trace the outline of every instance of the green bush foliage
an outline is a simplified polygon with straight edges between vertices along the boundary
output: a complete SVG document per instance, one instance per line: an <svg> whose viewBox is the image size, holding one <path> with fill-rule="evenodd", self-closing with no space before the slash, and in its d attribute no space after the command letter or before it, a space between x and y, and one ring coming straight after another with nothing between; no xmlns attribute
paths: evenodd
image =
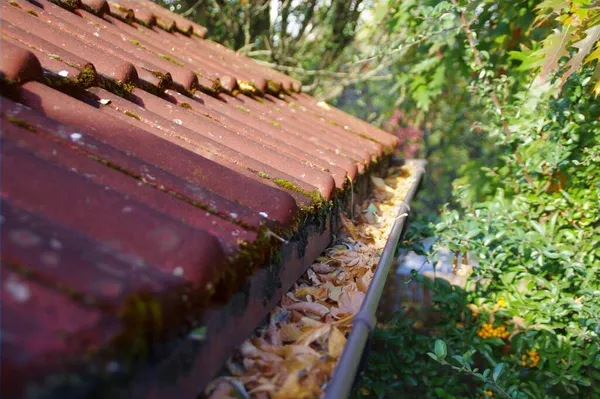
<svg viewBox="0 0 600 399"><path fill-rule="evenodd" d="M420 76L418 84L409 80L412 99L403 105L417 110L435 126L460 114L464 126L484 137L482 155L464 163L454 184L452 201L442 208L440 222L427 226L426 233L440 237L430 255L434 262L440 249L475 259L477 263L464 291L437 279L434 283L415 274L414 278L432 291L437 320L425 329L415 329L415 320L404 314L375 333L375 350L357 395L361 397L430 397L449 398L494 397L544 398L600 398L600 103L596 98L599 90L600 8L592 1L402 2L389 22L416 25L415 38L421 29L427 32L458 26L452 33L421 43L406 73ZM414 243L425 230L415 227L406 244ZM435 78L442 67L445 79Z"/></svg>

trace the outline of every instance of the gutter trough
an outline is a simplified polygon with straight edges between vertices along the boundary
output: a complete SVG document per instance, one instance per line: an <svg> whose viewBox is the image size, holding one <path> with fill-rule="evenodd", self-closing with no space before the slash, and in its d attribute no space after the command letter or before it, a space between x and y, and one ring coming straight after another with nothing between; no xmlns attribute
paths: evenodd
<svg viewBox="0 0 600 399"><path fill-rule="evenodd" d="M333 377L326 390L325 399L340 399L349 397L360 373L366 364L371 336L377 324L376 312L383 293L386 282L391 266L397 258L397 252L398 244L405 234L411 210L409 204L415 196L425 171L426 160L415 160L417 169L414 181L405 198L398 208L398 214L379 260L373 279L368 289L360 310L353 318L353 325L344 350L336 368ZM392 166L401 162L392 160Z"/></svg>

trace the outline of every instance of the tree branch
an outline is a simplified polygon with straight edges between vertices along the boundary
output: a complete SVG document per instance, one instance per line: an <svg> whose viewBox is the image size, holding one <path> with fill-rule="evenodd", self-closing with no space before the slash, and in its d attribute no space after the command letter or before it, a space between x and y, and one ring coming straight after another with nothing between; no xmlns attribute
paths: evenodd
<svg viewBox="0 0 600 399"><path fill-rule="evenodd" d="M186 17L194 12L197 7L205 1L203 0L199 0L187 10L184 13L180 14L184 17Z"/></svg>

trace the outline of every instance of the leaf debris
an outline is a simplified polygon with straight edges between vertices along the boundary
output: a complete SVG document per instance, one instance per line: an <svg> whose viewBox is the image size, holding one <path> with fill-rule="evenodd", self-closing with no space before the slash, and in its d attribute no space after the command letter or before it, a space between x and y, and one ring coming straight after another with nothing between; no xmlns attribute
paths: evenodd
<svg viewBox="0 0 600 399"><path fill-rule="evenodd" d="M270 322L267 328L256 331L256 335L243 343L236 354L228 363L231 376L219 378L210 384L205 393L210 399L236 397L240 394L239 385L232 385L232 380L238 382L244 387L247 397L260 399L299 398L321 397L345 346L347 337L351 329L353 316L359 311L399 209L413 180L414 166L409 163L405 166L391 168L386 179L375 177L371 179L374 189L370 197L355 209L356 220L352 220L345 215L340 215L343 227L336 241L311 266L270 314Z"/></svg>

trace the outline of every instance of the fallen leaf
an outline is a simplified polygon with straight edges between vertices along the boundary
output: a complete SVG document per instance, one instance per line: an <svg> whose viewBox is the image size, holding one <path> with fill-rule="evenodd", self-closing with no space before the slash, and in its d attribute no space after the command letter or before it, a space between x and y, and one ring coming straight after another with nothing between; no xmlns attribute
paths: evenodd
<svg viewBox="0 0 600 399"><path fill-rule="evenodd" d="M338 300L338 306L340 310L345 313L352 313L354 314L360 311L360 308L365 297L364 293L359 291L353 292L343 291L340 296Z"/></svg>
<svg viewBox="0 0 600 399"><path fill-rule="evenodd" d="M302 355L306 355L318 357L319 353L315 350L309 346L294 344L289 344L291 345L286 345L285 350L285 358L288 359L293 357L297 357Z"/></svg>
<svg viewBox="0 0 600 399"><path fill-rule="evenodd" d="M318 340L328 334L331 328L330 324L325 324L321 326L307 331L303 333L301 337L298 337L297 344L307 346Z"/></svg>
<svg viewBox="0 0 600 399"><path fill-rule="evenodd" d="M280 327L279 333L280 339L284 342L295 342L302 334L302 330L295 324L285 324Z"/></svg>
<svg viewBox="0 0 600 399"><path fill-rule="evenodd" d="M328 351L331 356L335 358L340 357L342 353L346 343L346 338L342 332L336 327L332 327L331 331L329 335L328 344Z"/></svg>
<svg viewBox="0 0 600 399"><path fill-rule="evenodd" d="M329 309L325 306L317 303L299 302L288 306L288 309L293 310L297 310L305 313L309 313L317 315L321 317L328 313Z"/></svg>
<svg viewBox="0 0 600 399"><path fill-rule="evenodd" d="M362 292L366 293L370 284L372 280L373 274L372 272L368 272L370 273L366 273L360 278L356 281L357 288Z"/></svg>
<svg viewBox="0 0 600 399"><path fill-rule="evenodd" d="M323 325L323 323L319 321L312 319L308 317L302 317L300 321L303 325L303 326L314 327L318 327L322 325Z"/></svg>

